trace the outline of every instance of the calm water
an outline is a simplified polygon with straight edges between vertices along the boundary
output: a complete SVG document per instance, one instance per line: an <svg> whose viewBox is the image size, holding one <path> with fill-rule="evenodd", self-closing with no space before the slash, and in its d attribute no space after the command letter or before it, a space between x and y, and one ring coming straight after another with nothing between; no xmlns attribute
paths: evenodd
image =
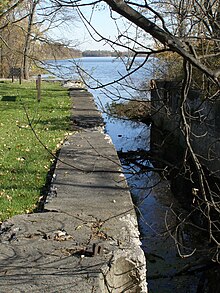
<svg viewBox="0 0 220 293"><path fill-rule="evenodd" d="M143 67L137 70L139 66L145 62L145 58L137 58L130 68L129 67L131 61L128 59L123 60L109 57L84 57L86 58L64 60L56 61L57 62L52 61L47 63L52 73L54 72L58 77L65 79L82 79L96 98L99 106L101 107L112 101L126 100L133 99L137 96L136 88L141 88L144 83L148 83L148 79L151 75L151 63L143 65ZM126 75L133 72L132 76L127 76L126 79L120 80L122 76ZM108 84L113 82L118 81L117 83L106 86Z"/></svg>
<svg viewBox="0 0 220 293"><path fill-rule="evenodd" d="M154 173L150 172L144 174L138 173L127 178L132 193L138 216L143 249L147 257L149 292L158 293L168 293L176 291L180 293L195 293L198 280L195 276L189 276L174 278L172 276L188 263L188 260L177 257L174 241L164 232L166 231L165 218L168 212L169 223L175 224L175 217L169 213L170 205L177 205L169 189L169 184ZM125 151L141 149L148 150L149 146L150 127L140 123L134 123L130 121L125 121L113 118L105 113L107 104L113 101L117 102L129 100L141 95L148 100L149 95L135 90L135 88L141 89L147 83L151 76L151 64L146 64L130 76L116 84L111 84L104 88L101 86L120 79L122 75L127 74L126 67L130 63L112 58L88 58L70 60L62 60L55 63L51 61L51 72L55 73L58 77L65 79L78 79L79 75L91 89L89 89L93 94L98 106L103 112L103 116L106 123L106 132L110 135L117 150L121 150ZM144 58L138 58L136 63L132 66L131 70L135 70L144 60ZM131 170L141 171L131 164L127 166L123 165L125 170ZM150 165L150 162L144 161L140 162L146 165Z"/></svg>

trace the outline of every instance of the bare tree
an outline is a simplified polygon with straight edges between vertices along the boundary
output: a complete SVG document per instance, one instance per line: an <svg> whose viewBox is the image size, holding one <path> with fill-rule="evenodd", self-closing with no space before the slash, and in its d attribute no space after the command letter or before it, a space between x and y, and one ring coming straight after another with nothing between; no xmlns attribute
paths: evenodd
<svg viewBox="0 0 220 293"><path fill-rule="evenodd" d="M84 6L92 5L94 7L104 2L109 6L111 10L126 18L128 21L148 34L155 40L159 41L163 45L165 50L170 50L177 53L209 77L219 86L219 80L220 70L211 66L204 61L205 56L195 47L191 41L191 39L199 38L201 40L210 40L215 43L218 48L219 44L219 6L218 1L204 1L204 6L194 0L187 2L183 0L179 2L171 1L165 6L169 6L170 11L165 11L157 12L158 4L149 4L144 1L139 1L137 2L117 0L95 1L73 1L52 0L44 2L50 6L51 12L47 15L56 13L58 11L63 7L68 8L72 7L77 9ZM174 15L178 15L178 22L176 26L178 29L178 35L174 29L170 30L171 19ZM115 43L122 46L121 37L120 35ZM33 20L32 13L29 13L29 26ZM145 50L145 54L155 54L155 51L149 51ZM34 8L39 1L34 1L32 8ZM185 26L187 27L187 34L182 31ZM14 5L15 7L23 1L17 1ZM91 24L88 19L86 24ZM139 54L138 50L132 50ZM214 55L218 54L215 49ZM30 36L30 31L26 33ZM201 33L204 35L198 36ZM198 29L200 26L200 31ZM203 33L201 30L203 28Z"/></svg>
<svg viewBox="0 0 220 293"><path fill-rule="evenodd" d="M2 12L0 20L0 33L1 76L8 76L9 68L15 66L21 67L25 79L29 79L30 70L33 63L36 65L40 63L44 57L41 53L42 48L41 44L45 44L45 46L52 45L58 41L52 39L54 38L49 37L49 32L53 29L59 26L67 27L70 20L70 15L68 11L66 11L65 7L61 7L51 10L48 5L48 1L32 0L34 1L19 0L21 1L6 1L4 6L2 8ZM59 40L59 44L68 45L64 39ZM73 17L74 13L72 11L71 16L71 22L77 18Z"/></svg>

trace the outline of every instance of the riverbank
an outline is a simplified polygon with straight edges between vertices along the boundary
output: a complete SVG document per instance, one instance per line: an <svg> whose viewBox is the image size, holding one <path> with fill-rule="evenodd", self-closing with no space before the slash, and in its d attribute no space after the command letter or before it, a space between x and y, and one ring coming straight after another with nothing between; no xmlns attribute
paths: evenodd
<svg viewBox="0 0 220 293"><path fill-rule="evenodd" d="M137 98L136 100L126 101L128 102L118 103L114 102L110 104L108 104L107 111L109 115L115 117L123 119L128 119L132 121L145 123L145 124L149 125L151 121L151 116L150 118L151 112L151 102L148 100L139 99Z"/></svg>
<svg viewBox="0 0 220 293"><path fill-rule="evenodd" d="M131 199L129 190L123 175L118 157L114 147L107 136L102 131L103 123L100 112L96 109L92 95L83 89L72 89L70 93L73 103L72 119L75 133L68 138L61 149L58 162L55 170L53 183L42 213L15 216L1 226L1 247L0 284L1 292L9 292L16 289L25 292L101 292L131 292L147 293L146 282L146 268L144 255L140 245L136 216Z"/></svg>

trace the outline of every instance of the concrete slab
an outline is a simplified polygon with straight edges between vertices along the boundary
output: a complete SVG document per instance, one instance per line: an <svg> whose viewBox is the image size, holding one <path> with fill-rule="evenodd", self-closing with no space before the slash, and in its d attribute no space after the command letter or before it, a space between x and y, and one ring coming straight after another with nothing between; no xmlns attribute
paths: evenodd
<svg viewBox="0 0 220 293"><path fill-rule="evenodd" d="M139 235L136 217L128 187L115 149L109 138L103 131L103 122L100 114L95 105L91 94L81 95L81 90L70 91L73 101L73 123L76 130L63 145L59 156L50 193L47 199L42 213L15 216L3 224L0 231L0 292L73 292L77 293L104 292L118 293L123 292L147 292L146 281L146 267L144 254L140 247ZM83 122L84 116L88 117L89 126Z"/></svg>

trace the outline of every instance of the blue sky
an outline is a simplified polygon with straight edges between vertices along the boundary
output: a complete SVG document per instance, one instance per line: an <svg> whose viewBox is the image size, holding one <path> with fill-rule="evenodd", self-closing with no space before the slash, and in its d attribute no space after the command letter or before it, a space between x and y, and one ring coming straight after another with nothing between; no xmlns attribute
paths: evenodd
<svg viewBox="0 0 220 293"><path fill-rule="evenodd" d="M114 20L111 17L109 9L107 6L97 7L94 9L90 6L86 7L82 7L80 10L87 20L90 20L95 29L105 38L109 38L114 41L118 34L118 29L120 30L120 34L124 32L125 28L127 26L127 22L121 17L115 13L113 14ZM73 45L75 43L79 49L84 50L109 50L112 48L103 41L99 42L95 42L89 34L85 27L82 20L77 20L77 22L73 16L73 22L69 23L68 27L64 27L59 29L55 29L53 33L57 38L64 38L73 41ZM91 33L95 39L100 40L100 37L90 28ZM115 20L117 20L117 25L115 24ZM134 29L129 30L134 32ZM123 51L123 48L120 49Z"/></svg>
<svg viewBox="0 0 220 293"><path fill-rule="evenodd" d="M102 35L107 38L113 38L118 35L117 34L114 23L110 17L108 8L98 11L96 10L92 11L91 7L87 7L86 9L81 9L82 12L85 17L90 20L94 28ZM81 20L80 23L76 25L79 26L76 30L77 35L79 40L86 41L81 45L83 49L109 49L110 47L103 42L95 42L89 34ZM96 35L93 29L89 27L88 23L86 24L91 33L96 40L100 40L100 36Z"/></svg>

